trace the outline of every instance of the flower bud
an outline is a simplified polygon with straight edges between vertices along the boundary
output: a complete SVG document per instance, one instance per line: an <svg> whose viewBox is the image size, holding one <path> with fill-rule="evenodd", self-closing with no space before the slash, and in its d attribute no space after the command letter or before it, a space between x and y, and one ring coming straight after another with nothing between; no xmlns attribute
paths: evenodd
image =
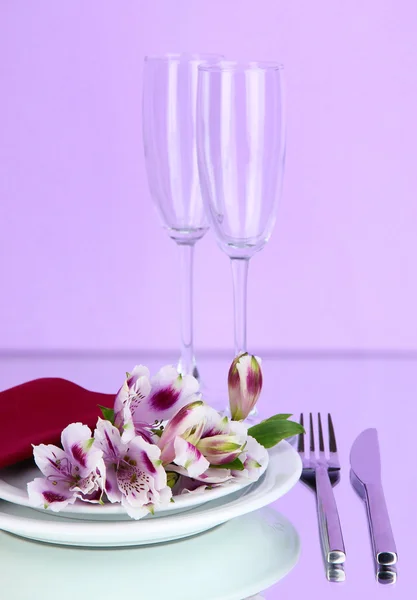
<svg viewBox="0 0 417 600"><path fill-rule="evenodd" d="M261 392L263 379L260 359L247 353L244 353L237 356L233 361L230 367L228 377L228 381L229 401L232 419L235 420L242 420L246 418L255 406Z"/></svg>

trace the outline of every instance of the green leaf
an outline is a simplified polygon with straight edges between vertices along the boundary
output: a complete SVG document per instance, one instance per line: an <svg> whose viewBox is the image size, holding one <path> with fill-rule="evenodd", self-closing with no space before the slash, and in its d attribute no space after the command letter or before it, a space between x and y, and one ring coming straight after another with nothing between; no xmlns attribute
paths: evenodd
<svg viewBox="0 0 417 600"><path fill-rule="evenodd" d="M273 416L268 418L267 420L285 420L292 416L292 414L277 414Z"/></svg>
<svg viewBox="0 0 417 600"><path fill-rule="evenodd" d="M265 420L260 423L249 428L248 434L253 437L262 445L266 448L270 448L278 444L281 440L300 434L304 434L305 432L304 428L298 423L281 418L277 418L282 415L277 415Z"/></svg>
<svg viewBox="0 0 417 600"><path fill-rule="evenodd" d="M114 424L114 410L110 408L100 405L98 405L100 409L105 420L107 420Z"/></svg>
<svg viewBox="0 0 417 600"><path fill-rule="evenodd" d="M228 463L223 464L219 465L210 465L211 468L228 469L242 471L244 470L244 466L242 462L241 462L239 458L236 458L235 460Z"/></svg>

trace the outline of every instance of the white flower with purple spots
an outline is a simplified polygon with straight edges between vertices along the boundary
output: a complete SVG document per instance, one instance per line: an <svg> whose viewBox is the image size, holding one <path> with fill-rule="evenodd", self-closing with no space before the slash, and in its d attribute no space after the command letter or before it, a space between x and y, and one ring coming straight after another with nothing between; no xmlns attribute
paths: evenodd
<svg viewBox="0 0 417 600"><path fill-rule="evenodd" d="M167 484L167 475L160 459L161 452L157 445L149 443L141 436L136 436L127 442L123 441L120 431L108 421L99 418L95 432L95 444L103 453L107 471L105 491L110 502L121 502L131 518L138 519L154 511L154 509L169 503L172 496L171 488Z"/></svg>
<svg viewBox="0 0 417 600"><path fill-rule="evenodd" d="M115 420L115 426L122 432L123 440L127 441L136 435L140 435L146 440L151 443L153 439L152 429L163 421L170 419L182 407L196 399L199 389L198 381L191 375L181 376L173 366L165 366L151 379L148 368L138 365L128 375L126 380L116 396L114 408Z"/></svg>
<svg viewBox="0 0 417 600"><path fill-rule="evenodd" d="M34 447L34 458L37 465L45 477L36 479L27 485L28 494L33 506L48 508L54 511L58 511L79 499L90 502L100 502L106 474L102 451L94 445L94 439L88 426L78 423L72 423L63 430L61 437L62 448L51 445L42 444Z"/></svg>

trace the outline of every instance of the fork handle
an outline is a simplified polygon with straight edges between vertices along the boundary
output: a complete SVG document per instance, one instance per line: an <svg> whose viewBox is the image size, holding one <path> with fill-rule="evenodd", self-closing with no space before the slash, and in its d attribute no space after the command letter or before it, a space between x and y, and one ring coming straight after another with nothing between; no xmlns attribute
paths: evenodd
<svg viewBox="0 0 417 600"><path fill-rule="evenodd" d="M327 470L327 466L319 465L316 469L316 485L319 528L325 562L332 564L339 564L344 563L346 558L345 549L341 527L336 503L330 479Z"/></svg>

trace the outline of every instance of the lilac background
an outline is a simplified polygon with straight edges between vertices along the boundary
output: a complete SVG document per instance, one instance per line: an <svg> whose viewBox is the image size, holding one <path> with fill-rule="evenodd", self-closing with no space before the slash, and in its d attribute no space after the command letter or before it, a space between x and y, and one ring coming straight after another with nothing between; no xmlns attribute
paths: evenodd
<svg viewBox="0 0 417 600"><path fill-rule="evenodd" d="M416 197L417 103L417 3L413 0L352 0L348 2L296 0L241 0L79 1L39 0L35 2L0 0L0 274L0 348L177 348L177 269L174 245L160 228L150 200L145 174L141 136L141 78L143 55L168 51L208 51L238 58L278 59L285 63L288 92L288 156L283 199L276 229L268 247L253 260L250 274L249 337L250 349L417 349ZM229 348L232 343L232 303L229 264L209 235L196 248L196 346L202 348Z"/></svg>

